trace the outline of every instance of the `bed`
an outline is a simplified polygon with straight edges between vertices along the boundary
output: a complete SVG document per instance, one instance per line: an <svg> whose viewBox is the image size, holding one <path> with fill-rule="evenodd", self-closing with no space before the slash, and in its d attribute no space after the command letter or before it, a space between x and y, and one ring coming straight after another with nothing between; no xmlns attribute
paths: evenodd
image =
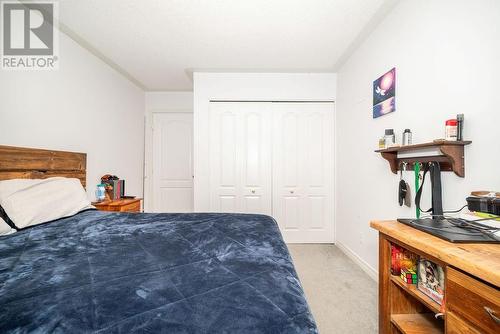
<svg viewBox="0 0 500 334"><path fill-rule="evenodd" d="M317 329L286 246L275 221L269 216L244 214L202 213L180 214L115 213L87 210L73 216L28 228L0 238L0 332L125 333L317 333ZM0 147L0 179L23 176L42 178L46 176L76 174L85 179L85 165L79 157L80 170L62 169L56 159L36 172L17 160L18 170L14 171L5 158L4 147ZM31 161L30 166L38 166Z"/></svg>

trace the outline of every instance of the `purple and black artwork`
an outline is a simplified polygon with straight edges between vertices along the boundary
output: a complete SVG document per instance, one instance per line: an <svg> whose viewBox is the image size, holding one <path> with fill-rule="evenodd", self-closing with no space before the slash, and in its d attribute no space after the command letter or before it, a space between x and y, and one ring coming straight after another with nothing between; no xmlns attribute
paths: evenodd
<svg viewBox="0 0 500 334"><path fill-rule="evenodd" d="M396 70L397 69L393 68L373 82L373 119L395 111L395 97L396 75Z"/></svg>

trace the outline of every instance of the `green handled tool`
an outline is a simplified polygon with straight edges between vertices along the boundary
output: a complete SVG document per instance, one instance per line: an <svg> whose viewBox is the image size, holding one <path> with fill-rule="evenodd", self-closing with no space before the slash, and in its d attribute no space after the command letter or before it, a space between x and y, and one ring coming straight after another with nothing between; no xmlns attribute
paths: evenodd
<svg viewBox="0 0 500 334"><path fill-rule="evenodd" d="M420 163L416 162L414 163L415 181L415 193L417 193L419 189L420 168ZM414 205L416 206L416 218L419 219L420 217L420 210L418 205Z"/></svg>

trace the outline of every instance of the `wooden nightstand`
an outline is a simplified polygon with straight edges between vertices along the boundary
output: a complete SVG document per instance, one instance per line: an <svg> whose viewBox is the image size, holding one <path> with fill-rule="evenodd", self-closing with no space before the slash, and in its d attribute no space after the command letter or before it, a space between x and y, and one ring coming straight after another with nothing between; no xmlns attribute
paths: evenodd
<svg viewBox="0 0 500 334"><path fill-rule="evenodd" d="M137 198L133 199L125 199L97 202L92 203L97 209L102 211L125 212L134 212L136 213L141 212L141 202L142 198Z"/></svg>

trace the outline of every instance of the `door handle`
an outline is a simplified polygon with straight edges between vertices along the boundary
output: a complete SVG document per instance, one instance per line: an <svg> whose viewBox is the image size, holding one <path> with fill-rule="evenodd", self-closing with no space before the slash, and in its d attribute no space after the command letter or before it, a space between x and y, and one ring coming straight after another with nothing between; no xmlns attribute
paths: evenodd
<svg viewBox="0 0 500 334"><path fill-rule="evenodd" d="M255 190L251 190L251 193L254 194L255 194Z"/></svg>
<svg viewBox="0 0 500 334"><path fill-rule="evenodd" d="M294 194L294 191L292 190L290 190L290 194Z"/></svg>

